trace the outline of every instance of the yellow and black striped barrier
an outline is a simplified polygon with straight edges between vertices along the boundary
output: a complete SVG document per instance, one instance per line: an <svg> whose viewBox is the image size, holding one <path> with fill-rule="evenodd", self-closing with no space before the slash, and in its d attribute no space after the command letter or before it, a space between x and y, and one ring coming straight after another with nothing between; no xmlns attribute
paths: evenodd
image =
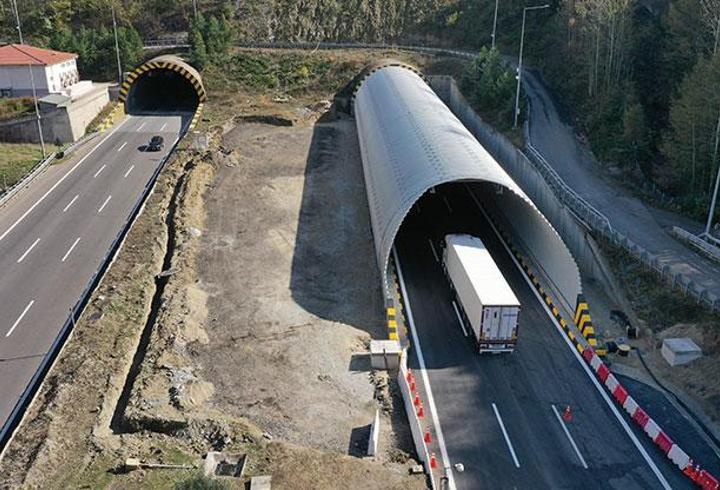
<svg viewBox="0 0 720 490"><path fill-rule="evenodd" d="M557 321L580 354L584 352L585 348L584 344L580 342L574 330L562 316L559 309L554 303L552 298L545 290L542 286L538 278L518 249L511 242L507 233L498 226L500 233L536 289L550 310ZM588 345L592 347L599 356L604 356L607 352L606 348L598 349L598 345L594 329L590 320L589 311L587 304L583 299L584 308L587 318L586 330L584 331L578 323L579 316L576 309L576 315L574 324L583 335ZM592 336L586 335L586 332Z"/></svg>
<svg viewBox="0 0 720 490"><path fill-rule="evenodd" d="M388 337L391 340L399 340L398 331L398 327L396 317L396 308L392 306L388 306L386 309L387 315Z"/></svg>
<svg viewBox="0 0 720 490"><path fill-rule="evenodd" d="M122 83L119 90L119 101L124 104L126 101L132 85L145 73L156 70L163 70L176 72L185 78L190 83L197 94L199 102L202 103L207 100L207 95L199 72L180 58L170 55L163 55L154 58L144 63L128 74L126 78Z"/></svg>
<svg viewBox="0 0 720 490"><path fill-rule="evenodd" d="M198 106L193 117L191 122L188 128L189 131L194 129L197 124L199 121L204 104L201 102Z"/></svg>

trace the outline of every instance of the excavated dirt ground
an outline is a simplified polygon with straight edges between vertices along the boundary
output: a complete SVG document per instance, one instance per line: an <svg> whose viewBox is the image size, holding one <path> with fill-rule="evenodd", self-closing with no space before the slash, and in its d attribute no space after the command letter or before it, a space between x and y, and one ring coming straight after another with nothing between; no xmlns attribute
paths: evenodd
<svg viewBox="0 0 720 490"><path fill-rule="evenodd" d="M396 383L383 372L370 371L366 353L370 338L387 338L360 161L353 120L327 117L316 123L327 107L324 96L310 95L290 103L260 105L249 96L235 114L261 115L261 119L234 118L207 129L211 147L206 151L183 150L167 166L145 208L74 331L0 463L0 488L172 488L197 470L122 470L124 459L134 456L148 462L185 464L199 469L208 450L241 452L249 455L245 479L229 479L232 488L244 488L249 475L272 474L273 488L312 489L359 488L427 488L424 476L410 476L412 445ZM369 426L378 408L381 414L380 454L375 459L363 459Z"/></svg>

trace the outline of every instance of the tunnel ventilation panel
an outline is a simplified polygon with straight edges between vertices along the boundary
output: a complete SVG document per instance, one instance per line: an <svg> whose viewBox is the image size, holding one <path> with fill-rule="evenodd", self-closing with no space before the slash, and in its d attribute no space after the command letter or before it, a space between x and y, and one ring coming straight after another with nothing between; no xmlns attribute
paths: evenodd
<svg viewBox="0 0 720 490"><path fill-rule="evenodd" d="M168 71L176 73L187 81L191 85L197 96L199 103L204 103L207 99L207 95L200 75L198 71L177 56L163 55L154 58L144 63L133 71L131 71L121 85L119 92L119 101L125 105L128 110L128 101L132 94L133 85L145 76L154 71Z"/></svg>

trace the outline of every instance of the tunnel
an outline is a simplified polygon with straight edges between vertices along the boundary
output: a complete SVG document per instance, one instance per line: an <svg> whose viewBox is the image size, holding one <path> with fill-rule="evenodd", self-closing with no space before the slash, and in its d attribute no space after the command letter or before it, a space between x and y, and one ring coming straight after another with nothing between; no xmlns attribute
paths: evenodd
<svg viewBox="0 0 720 490"><path fill-rule="evenodd" d="M428 240L436 240L446 232L476 231L485 234L487 228L496 227L538 268L557 299L571 310L582 289L579 270L573 257L560 236L531 200L495 159L473 136L433 91L417 70L403 63L389 61L374 65L359 77L354 94L353 105L360 147L377 262L388 295L388 269L395 243L399 236L410 234L420 247L427 247Z"/></svg>
<svg viewBox="0 0 720 490"><path fill-rule="evenodd" d="M181 112L194 112L198 105L206 100L206 94L200 74L194 68L178 57L169 55L163 55L149 60L128 74L119 91L119 102L124 103L126 113L131 114Z"/></svg>

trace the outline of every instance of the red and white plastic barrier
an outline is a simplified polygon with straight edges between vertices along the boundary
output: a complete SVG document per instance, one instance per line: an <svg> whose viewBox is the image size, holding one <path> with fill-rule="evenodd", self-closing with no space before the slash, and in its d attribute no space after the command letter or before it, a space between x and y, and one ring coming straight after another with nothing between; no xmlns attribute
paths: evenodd
<svg viewBox="0 0 720 490"><path fill-rule="evenodd" d="M398 376L398 383L402 393L406 411L415 447L419 457L424 465L426 472L430 475L432 484L434 489L433 470L437 468L437 461L434 454L430 452L429 448L432 438L429 428L423 427L425 419L425 414L423 405L420 394L417 390L416 381L412 372L407 366L407 356L406 351L402 352L399 365Z"/></svg>
<svg viewBox="0 0 720 490"><path fill-rule="evenodd" d="M608 367L594 351L590 346L584 350L582 355L585 360L592 368L616 401L632 419L648 436L669 459L689 478L696 484L704 490L720 490L720 483L717 478L693 463L688 454L684 452L638 404L610 371Z"/></svg>

